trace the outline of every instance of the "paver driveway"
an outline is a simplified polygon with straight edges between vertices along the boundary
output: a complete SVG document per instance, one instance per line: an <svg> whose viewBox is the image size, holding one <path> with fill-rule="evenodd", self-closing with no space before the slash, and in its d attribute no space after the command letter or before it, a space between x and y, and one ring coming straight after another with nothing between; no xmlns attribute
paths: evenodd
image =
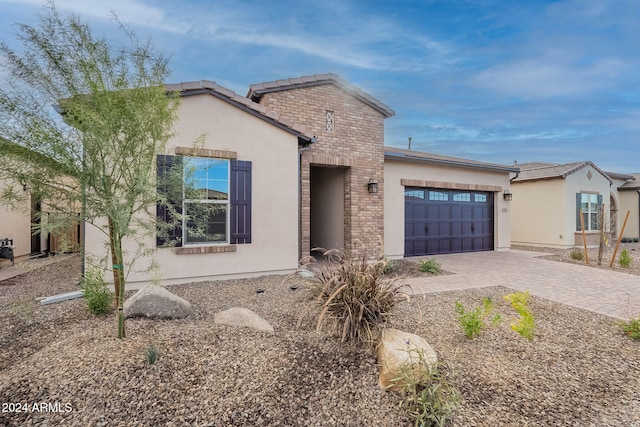
<svg viewBox="0 0 640 427"><path fill-rule="evenodd" d="M516 250L505 252L480 252L432 256L441 264L442 268L456 274L431 277L410 278L406 280L415 293L425 293L495 286L502 286L521 291L528 291L534 295L569 305L617 318L626 319L640 315L640 276L580 265L541 259L542 253Z"/></svg>

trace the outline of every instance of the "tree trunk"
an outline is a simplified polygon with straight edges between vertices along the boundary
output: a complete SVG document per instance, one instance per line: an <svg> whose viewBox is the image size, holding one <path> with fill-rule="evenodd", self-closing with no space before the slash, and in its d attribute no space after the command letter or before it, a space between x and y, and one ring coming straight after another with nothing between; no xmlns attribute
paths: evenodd
<svg viewBox="0 0 640 427"><path fill-rule="evenodd" d="M117 303L117 325L118 323L117 334L118 338L125 338L125 331L123 307L124 299L124 289L125 287L122 248L122 238L117 227L112 218L109 218L109 227L110 243L112 262L112 269L114 280L114 290Z"/></svg>

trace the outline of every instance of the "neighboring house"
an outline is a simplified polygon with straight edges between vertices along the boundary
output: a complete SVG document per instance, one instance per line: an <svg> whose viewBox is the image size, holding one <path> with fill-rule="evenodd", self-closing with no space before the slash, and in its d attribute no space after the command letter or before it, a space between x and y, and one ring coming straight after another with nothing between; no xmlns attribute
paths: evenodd
<svg viewBox="0 0 640 427"><path fill-rule="evenodd" d="M621 230L627 212L629 212L629 217L622 236L629 239L640 239L640 173L636 173L628 175L607 172L614 182L613 188L617 190L615 193L615 199L612 195L612 203L616 203L615 208L617 212L617 216L615 234L618 235Z"/></svg>
<svg viewBox="0 0 640 427"><path fill-rule="evenodd" d="M583 224L587 245L592 246L599 244L599 231L602 221L608 238L616 236L628 202L626 194L622 196L618 189L624 186L634 176L619 174L610 174L603 171L591 161L562 164L542 163L537 162L518 164L521 172L512 178L511 190L513 194L511 224L512 244L566 248L583 245L582 232ZM634 215L637 224L638 215L636 206ZM582 222L579 216L582 209Z"/></svg>
<svg viewBox="0 0 640 427"><path fill-rule="evenodd" d="M204 197L179 203L178 209L193 213L204 203L219 205L208 215L207 237L191 233L187 223L171 231L169 238L176 247L159 247L156 257L163 283L179 283L200 280L282 273L294 270L302 257L312 254L314 248L349 248L357 245L372 258L384 255L393 257L482 250L505 250L509 248L509 203L502 195L509 190L510 173L515 173L518 168L384 147L384 120L395 113L392 109L333 73L253 84L245 97L209 81L167 85L167 91L179 91L181 100L175 135L158 158L159 172L198 165L194 178ZM104 255L104 239L96 229L87 228L87 250L89 254ZM128 282L145 282L151 279L147 272L131 272ZM201 146L193 149L193 143L202 134L206 136ZM145 243L150 246L167 244L163 238ZM158 214L165 219L170 212L159 208Z"/></svg>
<svg viewBox="0 0 640 427"><path fill-rule="evenodd" d="M36 241L40 243L39 239L34 239L33 243L31 233L31 218L30 211L32 206L31 199L27 191L23 186L16 183L9 183L5 181L0 188L0 192L7 190L23 193L24 197L19 206L14 206L10 207L3 204L0 205L0 240L5 239L12 239L14 248L13 253L16 260L27 257L32 251L32 244ZM4 267L11 264L10 260L0 258L0 267Z"/></svg>

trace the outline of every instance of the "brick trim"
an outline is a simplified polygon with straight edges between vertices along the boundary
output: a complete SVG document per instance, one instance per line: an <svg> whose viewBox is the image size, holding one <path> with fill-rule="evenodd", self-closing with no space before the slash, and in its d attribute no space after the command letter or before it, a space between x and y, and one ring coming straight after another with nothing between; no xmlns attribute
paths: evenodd
<svg viewBox="0 0 640 427"><path fill-rule="evenodd" d="M174 254L196 254L215 253L219 253L236 252L237 249L235 245L221 245L217 246L194 246L178 247L174 248Z"/></svg>
<svg viewBox="0 0 640 427"><path fill-rule="evenodd" d="M337 166L348 167L352 166L350 158L338 157L328 155L320 154L308 154L305 159L309 164L314 165Z"/></svg>
<svg viewBox="0 0 640 427"><path fill-rule="evenodd" d="M503 187L499 186L476 184L455 183L447 182L428 181L411 179L401 179L401 186L437 188L460 190L495 192L503 192Z"/></svg>
<svg viewBox="0 0 640 427"><path fill-rule="evenodd" d="M214 158L229 159L234 160L238 158L237 152L233 151L208 149L189 147L175 147L175 155L180 155L200 157Z"/></svg>

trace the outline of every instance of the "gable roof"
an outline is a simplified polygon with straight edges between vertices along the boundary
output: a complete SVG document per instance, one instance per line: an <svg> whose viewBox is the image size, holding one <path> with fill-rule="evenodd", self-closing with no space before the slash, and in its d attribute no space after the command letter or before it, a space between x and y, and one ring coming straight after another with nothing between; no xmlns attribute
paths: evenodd
<svg viewBox="0 0 640 427"><path fill-rule="evenodd" d="M246 97L255 101L259 101L262 96L267 93L313 86L328 84L333 84L379 112L386 118L395 115L395 111L377 99L332 72L325 74L319 74L266 82L251 85Z"/></svg>
<svg viewBox="0 0 640 427"><path fill-rule="evenodd" d="M385 159L412 162L418 162L470 168L488 170L502 172L517 172L520 170L515 167L492 163L483 162L448 156L445 156L436 154L385 146L384 151Z"/></svg>
<svg viewBox="0 0 640 427"><path fill-rule="evenodd" d="M529 181L555 179L564 179L569 175L585 167L590 166L592 167L602 175L612 184L611 178L591 161L582 161L563 164L558 164L535 162L520 164L520 174L511 181L515 183Z"/></svg>
<svg viewBox="0 0 640 427"><path fill-rule="evenodd" d="M630 174L631 179L630 179L618 188L618 190L640 190L640 173L633 173L635 174Z"/></svg>
<svg viewBox="0 0 640 427"><path fill-rule="evenodd" d="M179 92L180 97L203 94L209 94L259 118L298 137L299 141L307 143L315 142L315 136L305 126L299 125L278 113L245 97L240 95L235 92L212 81L204 80L199 81L185 82L174 84L166 84L165 88L167 92Z"/></svg>

